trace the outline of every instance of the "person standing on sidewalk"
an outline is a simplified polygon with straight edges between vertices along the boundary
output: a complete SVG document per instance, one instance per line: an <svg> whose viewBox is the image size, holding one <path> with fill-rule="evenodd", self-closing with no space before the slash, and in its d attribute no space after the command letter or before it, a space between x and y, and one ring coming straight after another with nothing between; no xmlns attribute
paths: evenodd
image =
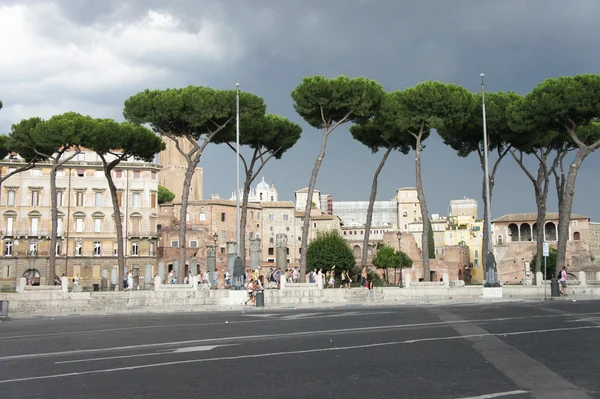
<svg viewBox="0 0 600 399"><path fill-rule="evenodd" d="M559 279L561 286L561 293L563 296L567 296L567 275L566 268L564 265L560 274L560 281Z"/></svg>

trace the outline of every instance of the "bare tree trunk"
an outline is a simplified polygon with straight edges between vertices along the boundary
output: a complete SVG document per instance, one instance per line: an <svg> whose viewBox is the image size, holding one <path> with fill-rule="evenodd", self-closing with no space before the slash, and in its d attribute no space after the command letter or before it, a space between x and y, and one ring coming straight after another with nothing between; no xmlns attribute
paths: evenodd
<svg viewBox="0 0 600 399"><path fill-rule="evenodd" d="M66 150L66 148L58 152L54 159L54 163L51 169L50 174L51 208L51 231L50 238L49 261L47 276L47 285L54 281L56 273L56 251L58 231L58 209L57 198L56 175L58 167L73 159L76 155L80 153L79 147L74 153L63 160L60 159Z"/></svg>
<svg viewBox="0 0 600 399"><path fill-rule="evenodd" d="M421 168L421 140L424 133L424 122L417 136L415 151L416 155L415 161L416 175L416 186L418 199L421 209L421 216L423 229L422 230L422 246L421 244L422 252L422 259L423 265L424 281L431 281L429 254L429 229L430 229L428 221L429 219L425 196L422 183Z"/></svg>
<svg viewBox="0 0 600 399"><path fill-rule="evenodd" d="M575 157L570 166L562 194L561 202L559 206L559 215L557 253L557 268L561 269L565 265L566 257L567 243L569 239L569 231L573 201L575 193L575 188L577 176L580 167L585 158L589 155L588 149L587 147L578 149Z"/></svg>
<svg viewBox="0 0 600 399"><path fill-rule="evenodd" d="M115 160L108 163L103 155L99 155L102 160L104 172L108 185L112 203L117 240L118 277L117 290L120 291L124 288L120 287L125 277L125 256L123 234L123 225L121 217L121 213L117 195L117 189L111 174L113 169L121 160Z"/></svg>
<svg viewBox="0 0 600 399"><path fill-rule="evenodd" d="M56 247L58 231L58 209L57 198L56 175L56 163L52 168L50 172L51 212L51 234L50 238L49 263L46 284L50 285L50 281L54 281L54 276L56 273Z"/></svg>
<svg viewBox="0 0 600 399"><path fill-rule="evenodd" d="M314 192L314 188L320 167L325 156L325 153L328 136L333 129L329 130L329 125L326 125L323 134L320 152L315 162L309 183L302 230L301 243L300 272L301 278L305 276L307 264L307 258L308 236L310 225L310 216L312 205L312 197Z"/></svg>
<svg viewBox="0 0 600 399"><path fill-rule="evenodd" d="M185 172L183 185L181 206L180 209L179 234L179 246L177 274L177 281L179 284L183 283L185 276L185 265L187 256L186 251L187 245L186 240L187 218L187 213L191 183L194 174L198 165L200 157L193 156L195 158L186 158L188 164Z"/></svg>
<svg viewBox="0 0 600 399"><path fill-rule="evenodd" d="M523 151L518 158L513 150L510 152L517 163L525 173L532 183L534 187L534 191L537 209L537 214L536 223L537 227L536 248L536 257L535 261L536 265L535 273L540 272L542 263L544 238L544 226L547 209L546 205L549 186L549 177L552 170L547 168L547 157L551 150L547 149L539 149L539 155L535 153L539 163L538 165L537 176L535 176L528 170L523 161Z"/></svg>
<svg viewBox="0 0 600 399"><path fill-rule="evenodd" d="M361 267L367 266L368 246L372 221L372 217L374 205L376 199L378 182L378 177L387 159L393 148L389 147L385 152L382 159L377 168L373 178L370 197L367 211L365 228L365 232L363 241L362 258Z"/></svg>
<svg viewBox="0 0 600 399"><path fill-rule="evenodd" d="M246 171L246 176L244 184L242 204L241 204L240 227L240 243L237 244L240 245L240 251L243 270L246 270L246 257L245 253L246 249L246 236L247 214L247 210L249 198L250 188L251 184L253 180L251 172ZM239 196L239 193L235 194Z"/></svg>

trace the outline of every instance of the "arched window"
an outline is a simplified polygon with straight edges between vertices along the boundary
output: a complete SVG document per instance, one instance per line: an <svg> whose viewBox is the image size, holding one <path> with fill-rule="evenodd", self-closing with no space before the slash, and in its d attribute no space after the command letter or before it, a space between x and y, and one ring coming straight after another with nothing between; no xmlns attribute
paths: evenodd
<svg viewBox="0 0 600 399"><path fill-rule="evenodd" d="M573 240L578 241L580 240L580 233L578 232L574 232L573 236Z"/></svg>
<svg viewBox="0 0 600 399"><path fill-rule="evenodd" d="M206 221L206 213L202 212L201 214L200 212L200 221Z"/></svg>
<svg viewBox="0 0 600 399"><path fill-rule="evenodd" d="M503 239L502 235L498 235L497 238L497 244L499 245L503 245Z"/></svg>

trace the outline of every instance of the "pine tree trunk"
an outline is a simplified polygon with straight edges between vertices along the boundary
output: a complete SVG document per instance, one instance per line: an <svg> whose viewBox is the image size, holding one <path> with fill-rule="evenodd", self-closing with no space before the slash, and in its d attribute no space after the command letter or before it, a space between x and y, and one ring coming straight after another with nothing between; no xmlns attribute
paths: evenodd
<svg viewBox="0 0 600 399"><path fill-rule="evenodd" d="M415 150L416 154L415 162L416 172L416 184L418 200L421 208L421 216L423 229L422 234L422 259L423 265L424 281L431 281L429 253L429 241L428 237L429 233L429 222L428 224L429 217L422 183L421 168L421 139L423 135L423 129L422 127L417 138Z"/></svg>
<svg viewBox="0 0 600 399"><path fill-rule="evenodd" d="M240 251L243 270L246 270L246 257L245 253L246 249L246 236L247 214L248 201L249 201L250 186L253 180L252 177L252 172L246 174L245 184L244 182L243 197L241 206L240 225L240 243L237 244L240 246ZM235 194L239 196L239 193Z"/></svg>
<svg viewBox="0 0 600 399"><path fill-rule="evenodd" d="M543 255L543 249L545 238L545 222L547 211L547 198L549 187L549 175L545 166L545 158L544 160L544 165L539 165L537 178L534 187L537 209L537 214L536 223L537 227L536 248L536 263L535 272L536 274L541 271ZM542 278L545 279L546 275Z"/></svg>
<svg viewBox="0 0 600 399"><path fill-rule="evenodd" d="M181 206L180 209L179 234L179 248L177 274L177 281L180 285L184 282L185 274L185 266L187 255L186 251L187 245L186 240L187 218L187 212L189 201L189 197L192 179L198 165L200 157L195 155L194 158L190 159L186 158L188 164L185 172L183 185Z"/></svg>
<svg viewBox="0 0 600 399"><path fill-rule="evenodd" d="M49 263L47 275L47 285L50 285L54 280L56 273L56 250L58 235L58 207L57 198L56 175L58 168L74 158L74 157L81 152L78 150L63 160L61 158L65 151L65 148L57 154L50 172L51 218L51 225L49 257Z"/></svg>
<svg viewBox="0 0 600 399"><path fill-rule="evenodd" d="M46 284L49 285L53 282L56 274L56 247L58 231L58 209L57 198L56 175L56 162L50 172L51 217L51 231L49 255L49 264Z"/></svg>
<svg viewBox="0 0 600 399"><path fill-rule="evenodd" d="M109 164L102 158L104 166L104 173L107 180L113 208L113 212L117 239L117 250L118 272L117 290L120 291L124 288L120 287L125 277L125 261L123 229L123 225L121 217L121 213L118 201L117 193L117 189L114 183L111 173L116 165Z"/></svg>
<svg viewBox="0 0 600 399"><path fill-rule="evenodd" d="M326 145L328 137L331 131L327 125L324 130L322 140L320 152L315 162L308 186L307 199L302 229L301 244L300 271L300 278L305 277L307 262L307 257L308 237L310 225L310 217L312 205L312 198L317 177L323 160L325 156Z"/></svg>
<svg viewBox="0 0 600 399"><path fill-rule="evenodd" d="M569 239L569 231L571 216L573 201L574 198L577 175L582 163L589 153L588 147L578 149L574 159L571 163L562 194L562 198L559 198L559 215L557 253L557 268L561 269L565 266L566 258L567 243Z"/></svg>
<svg viewBox="0 0 600 399"><path fill-rule="evenodd" d="M365 228L365 232L363 241L362 258L361 267L367 266L368 248L371 226L372 222L372 218L374 203L376 199L378 182L378 178L381 171L386 162L388 157L392 150L392 146L386 150L382 159L377 168L373 178L370 197L367 211Z"/></svg>

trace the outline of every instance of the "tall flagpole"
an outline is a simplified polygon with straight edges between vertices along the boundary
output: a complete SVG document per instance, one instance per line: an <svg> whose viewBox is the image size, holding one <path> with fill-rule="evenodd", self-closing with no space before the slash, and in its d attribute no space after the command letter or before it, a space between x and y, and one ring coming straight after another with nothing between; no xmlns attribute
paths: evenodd
<svg viewBox="0 0 600 399"><path fill-rule="evenodd" d="M240 92L239 88L240 84L236 82L236 177L237 175L236 189L237 193L236 198L236 252L238 257L241 256L240 252L241 242L240 219L240 151L239 137L240 133L240 117L239 100Z"/></svg>

